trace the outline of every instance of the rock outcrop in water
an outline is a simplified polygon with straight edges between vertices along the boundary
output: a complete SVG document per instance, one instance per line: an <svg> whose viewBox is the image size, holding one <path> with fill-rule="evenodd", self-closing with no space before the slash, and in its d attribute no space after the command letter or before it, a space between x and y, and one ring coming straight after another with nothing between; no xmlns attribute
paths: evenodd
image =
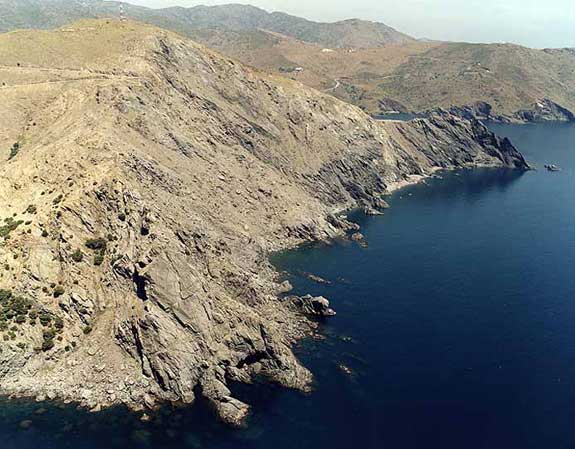
<svg viewBox="0 0 575 449"><path fill-rule="evenodd" d="M332 317L336 315L336 313L330 306L330 302L323 296L315 297L308 295L299 297L293 297L291 300L295 306L305 314L314 317Z"/></svg>
<svg viewBox="0 0 575 449"><path fill-rule="evenodd" d="M385 206L384 194L438 168L484 165L526 168L525 160L508 141L499 139L480 124L446 114L408 123L382 123L370 119L361 110L288 80L258 72L168 32L131 22L87 21L52 32L18 32L0 35L1 80L0 147L4 148L0 170L1 237L0 258L4 267L0 276L1 331L0 388L3 393L78 401L93 409L123 403L135 408L153 407L162 401L192 402L200 395L206 397L225 421L238 425L248 412L248 406L233 398L227 385L230 381L251 382L257 375L291 388L309 389L312 375L293 356L290 345L310 331L314 324L277 295L288 290L268 262L268 253L309 241L336 237L357 228L337 214L351 207L375 209Z"/></svg>

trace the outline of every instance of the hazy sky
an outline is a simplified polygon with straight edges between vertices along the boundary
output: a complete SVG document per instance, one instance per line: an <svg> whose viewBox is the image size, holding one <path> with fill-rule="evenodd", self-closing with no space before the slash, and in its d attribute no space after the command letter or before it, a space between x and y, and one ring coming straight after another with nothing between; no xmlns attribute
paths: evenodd
<svg viewBox="0 0 575 449"><path fill-rule="evenodd" d="M354 17L383 22L413 36L447 40L487 42L514 42L533 47L575 47L575 0L345 0L236 0L237 3L248 3L272 11L281 11L320 21L332 21ZM125 0L131 3L152 7L162 7L175 5L186 6L222 4L235 2L232 0Z"/></svg>

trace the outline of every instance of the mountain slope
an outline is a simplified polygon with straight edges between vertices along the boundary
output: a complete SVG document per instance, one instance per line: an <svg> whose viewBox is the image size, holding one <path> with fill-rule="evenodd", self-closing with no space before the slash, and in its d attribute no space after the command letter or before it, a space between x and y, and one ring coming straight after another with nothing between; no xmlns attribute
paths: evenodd
<svg viewBox="0 0 575 449"><path fill-rule="evenodd" d="M333 23L318 23L279 12L270 13L252 6L235 4L214 6L199 6L191 8L173 7L162 9L151 9L124 3L125 12L130 18L170 29L194 38L208 30L217 30L230 36L239 33L257 33L259 28L293 37L303 41L315 43L330 47L373 47L393 43L413 41L414 39L383 24L354 19ZM118 17L120 2L96 0L0 0L0 32L23 28L53 28L81 18L98 17Z"/></svg>
<svg viewBox="0 0 575 449"><path fill-rule="evenodd" d="M336 213L356 206L372 211L385 206L384 193L442 167L500 165L525 169L525 161L507 140L498 139L478 122L468 122L448 114L410 123L377 123L357 108L283 78L260 73L172 33L137 23L104 20L79 22L54 31L21 31L0 35L0 120L0 202L2 214L0 260L5 268L0 274L0 392L78 401L94 410L121 402L135 408L149 407L166 400L193 402L199 395L208 399L226 422L239 424L249 407L231 396L228 381L251 382L257 375L291 388L309 389L311 374L295 359L290 346L315 327L298 307L298 300L283 297L286 289L267 260L269 253L305 242L340 236L356 227Z"/></svg>
<svg viewBox="0 0 575 449"><path fill-rule="evenodd" d="M404 103L411 110L421 110L442 107L473 105L479 102L487 103L492 106L491 114L495 117L502 116L521 120L524 110L537 111L545 100L549 100L575 112L575 53L569 50L536 50L509 44L483 45L479 44L451 43L435 47L423 54L413 57L398 67L377 86L377 96L388 96Z"/></svg>
<svg viewBox="0 0 575 449"><path fill-rule="evenodd" d="M224 5L208 7L204 6L178 10L187 18L189 25L193 28L208 28L240 30L261 29L271 31L295 38L304 42L316 43L327 47L344 48L355 48L374 47L394 43L413 41L414 39L383 24L355 19L348 20L332 23L318 23L280 12L268 13L255 7L239 5Z"/></svg>
<svg viewBox="0 0 575 449"><path fill-rule="evenodd" d="M296 79L312 87L322 90L375 114L398 110L420 112L442 107L460 115L502 121L575 120L575 53L570 49L536 50L513 45L424 42L417 41L382 24L355 20L349 20L330 24L314 22L281 13L268 13L258 8L243 5L201 6L190 8L175 7L155 10L124 3L128 17L178 32L251 65ZM120 3L97 0L0 0L0 31L21 28L52 28L83 17L118 17Z"/></svg>
<svg viewBox="0 0 575 449"><path fill-rule="evenodd" d="M377 48L359 49L354 52L339 50L326 52L322 47L283 37L271 36L265 45L252 45L250 41L230 42L222 39L210 41L210 45L249 64L296 79L315 88L328 92L373 114L395 110L420 112L441 107L454 108L454 112L472 114L497 120L527 121L548 119L572 120L575 109L575 53L569 49L537 50L509 44L481 44L422 42L414 42Z"/></svg>

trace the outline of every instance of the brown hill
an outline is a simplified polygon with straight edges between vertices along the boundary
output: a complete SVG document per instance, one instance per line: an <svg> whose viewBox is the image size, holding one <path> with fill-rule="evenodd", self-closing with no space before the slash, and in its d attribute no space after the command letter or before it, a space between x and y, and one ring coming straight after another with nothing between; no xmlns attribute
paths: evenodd
<svg viewBox="0 0 575 449"><path fill-rule="evenodd" d="M207 41L211 45L252 65L290 77L357 105L372 114L384 113L393 110L422 112L440 107L454 108L454 112L472 114L484 118L487 113L491 119L520 121L541 120L573 120L575 108L575 53L570 49L538 50L507 44L481 44L416 42L352 51L337 49L329 49L276 35L252 47L250 42ZM463 111L464 106L472 106Z"/></svg>
<svg viewBox="0 0 575 449"><path fill-rule="evenodd" d="M251 65L294 78L312 87L325 91L375 114L398 110L420 112L443 107L461 115L505 121L575 120L575 54L572 49L536 50L508 44L477 44L426 42L416 40L380 23L357 20L349 20L333 23L319 23L282 13L269 13L256 7L236 4L182 8L151 9L124 3L125 13L128 17L175 31ZM118 17L120 3L100 0L0 0L0 32L22 28L52 28L85 17Z"/></svg>

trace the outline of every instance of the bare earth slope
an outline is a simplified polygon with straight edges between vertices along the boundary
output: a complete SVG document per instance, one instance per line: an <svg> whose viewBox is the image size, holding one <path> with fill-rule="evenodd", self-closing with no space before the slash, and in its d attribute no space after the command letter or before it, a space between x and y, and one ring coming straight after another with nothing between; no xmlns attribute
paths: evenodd
<svg viewBox="0 0 575 449"><path fill-rule="evenodd" d="M382 123L371 120L360 109L291 81L255 71L174 34L145 25L102 20L81 22L53 31L22 31L0 35L0 160L0 260L4 268L0 274L0 388L1 392L78 401L94 410L120 402L136 408L168 400L191 402L199 395L207 397L224 420L237 425L249 408L232 397L226 385L231 379L247 382L260 375L287 387L308 389L312 375L296 360L289 347L313 327L290 299L281 299L277 276L267 261L268 253L307 241L335 237L354 227L335 213L354 206L371 210L385 206L382 195L391 189L443 166L504 165L524 169L527 164L508 141L498 139L480 124L445 115L409 123Z"/></svg>
<svg viewBox="0 0 575 449"><path fill-rule="evenodd" d="M394 111L426 111L440 107L453 108L453 112L501 121L575 120L575 51L569 49L537 50L509 44L483 44L416 42L389 45L377 48L363 48L352 52L340 49L330 49L281 36L271 35L268 39L248 40L231 40L202 37L210 46L252 65L290 77L361 107L372 114Z"/></svg>

